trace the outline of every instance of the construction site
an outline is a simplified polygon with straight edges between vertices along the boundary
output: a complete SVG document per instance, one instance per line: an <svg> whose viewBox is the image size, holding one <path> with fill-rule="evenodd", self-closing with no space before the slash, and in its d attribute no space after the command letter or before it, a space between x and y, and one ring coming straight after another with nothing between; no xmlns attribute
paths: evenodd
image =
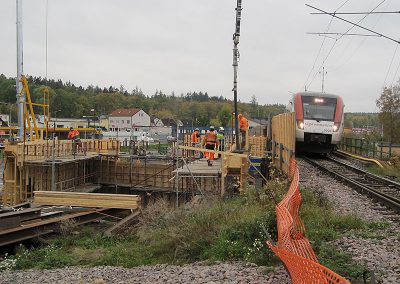
<svg viewBox="0 0 400 284"><path fill-rule="evenodd" d="M27 26L31 29L44 24L45 55L39 61L45 61L44 75L27 75L24 58L22 0L16 0L16 70L10 78L0 74L0 155L0 283L227 283L399 283L400 160L397 151L400 135L395 128L399 112L388 115L387 97L400 96L400 87L385 88L375 105L383 111L378 114L355 113L345 116L345 105L351 99L327 92L325 63L336 43L343 35L379 37L400 43L394 39L360 25L368 14L386 14L399 13L375 11L384 1L368 13L337 13L349 0L332 13L306 4L315 14L333 17L324 33L308 33L315 35L329 35L335 42L317 70L316 64L321 53L326 53L323 42L302 91L291 92L288 105L274 101L274 89L263 90L267 86L293 80L284 77L295 69L292 64L280 73L282 63L272 72L282 77L271 79L265 70L257 70L254 65L275 63L276 57L268 58L264 49L258 50L255 62L245 61L243 92L239 92L239 75L242 0L234 0L235 7L229 7L234 24L234 34L229 39L229 60L234 73L229 75L229 86L214 62L225 59L213 41L225 37L215 32L224 25L223 13L216 8L206 17L204 7L195 9L186 1L151 4L126 2L122 5L80 3L79 9L73 5L68 21L94 21L79 41L84 47L78 52L69 39L52 47L55 60L48 64L48 18L54 17L50 29L54 34L64 36L64 23L58 19L71 3L51 4L60 9L57 13L49 9L49 1L45 1L43 23ZM191 41L174 33L185 28L191 31L195 25L206 26L211 18L215 20L204 34L200 33ZM345 34L328 32L333 19L353 25ZM103 47L90 36L101 38L101 44L110 44L99 58L84 61ZM62 57L72 50L79 63L67 66ZM255 16L246 23L258 28L258 22L250 20L265 17L249 2ZM317 75L322 77L321 91L308 90ZM374 119L380 127L353 127L357 123ZM366 15L356 24L337 15ZM290 44L277 44L280 53L302 42L297 39ZM104 23L111 18L116 30L107 35ZM250 32L254 42L245 48L256 48L262 37ZM59 70L68 70L75 75L76 86ZM149 81L152 88L144 91L134 83ZM347 34L354 26L372 34ZM54 68L54 78L48 79L48 65ZM32 40L28 36L29 56L33 57ZM397 46L385 78L385 84L397 51ZM131 34L140 25L141 37ZM86 25L76 25L74 32L78 33ZM153 60L161 62L157 68L150 67ZM198 54L200 46L211 53ZM172 89L170 96L158 88ZM92 9L104 9L101 14L92 13ZM303 54L299 46L293 58ZM190 91L199 86L208 91ZM192 56L185 54L195 45ZM232 93L232 100L225 95L226 90ZM259 98L253 94L261 86ZM129 37L135 38L135 43L128 44ZM122 82L131 84L129 92ZM253 57L244 51L245 59ZM160 20L156 28L150 26Z"/></svg>
<svg viewBox="0 0 400 284"><path fill-rule="evenodd" d="M205 158L195 159L194 152L207 152L205 149L192 147L188 136L185 143L179 145L175 143L171 144L171 153L167 155L148 154L141 156L120 152L120 142L113 140L82 140L82 147L73 152L74 142L66 140L49 140L39 139L25 142L7 143L4 150L4 185L1 193L2 211L6 212L8 208L36 208L34 216L38 218L38 228L42 221L36 205L100 208L99 210L113 208L137 210L161 198L166 200L173 206L178 207L197 196L204 198L217 197L221 200L241 191L250 182L254 183L256 179L265 179L268 153L272 153L272 149L267 152L267 137L263 136L248 137L245 150L238 154L233 151L235 144L230 144L228 137L225 143L226 151L214 151L222 157L216 160L212 167L208 166ZM2 215L2 229L8 229L0 232L3 240L2 245L18 241L10 237L6 234L11 234L13 229L21 230L21 216L26 214L24 209L10 214ZM276 165L287 171L288 163L294 151L275 140L273 141ZM284 139L278 135L289 135L294 130L289 128L286 134L278 132L275 139ZM42 232L36 229L32 235L26 235L26 239L34 237ZM293 119L293 115L284 115L283 119ZM74 218L74 214L61 217L63 218ZM248 174L250 166L252 169L253 175ZM97 211L88 211L88 215Z"/></svg>

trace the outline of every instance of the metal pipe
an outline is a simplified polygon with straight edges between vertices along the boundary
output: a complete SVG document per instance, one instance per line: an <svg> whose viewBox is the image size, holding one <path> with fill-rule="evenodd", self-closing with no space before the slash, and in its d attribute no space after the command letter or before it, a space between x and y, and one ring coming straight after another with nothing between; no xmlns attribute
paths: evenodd
<svg viewBox="0 0 400 284"><path fill-rule="evenodd" d="M241 150L241 146L239 140L239 127L238 118L237 95L237 78L238 68L239 52L238 48L240 33L240 27L241 15L242 7L241 9L242 2L241 0L237 0L236 15L235 33L234 33L233 38L234 44L233 53L233 57L234 79L233 86L234 98L234 102L235 124L235 136L236 150Z"/></svg>
<svg viewBox="0 0 400 284"><path fill-rule="evenodd" d="M24 131L24 127L25 123L24 119L25 101L26 101L25 94L20 95L22 88L22 84L21 80L23 72L23 43L22 20L22 0L16 0L16 5L17 11L16 9L17 27L17 66L16 89L17 108L18 122L18 133L17 135L20 140L23 140L25 134Z"/></svg>

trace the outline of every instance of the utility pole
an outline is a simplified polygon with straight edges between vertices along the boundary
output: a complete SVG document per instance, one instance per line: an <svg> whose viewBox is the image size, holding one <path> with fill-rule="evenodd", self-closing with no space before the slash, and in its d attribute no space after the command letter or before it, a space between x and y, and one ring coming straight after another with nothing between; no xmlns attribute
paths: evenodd
<svg viewBox="0 0 400 284"><path fill-rule="evenodd" d="M326 73L323 65L322 72L322 93L324 93L324 84L325 76L327 73L327 71ZM321 72L320 73L321 75Z"/></svg>
<svg viewBox="0 0 400 284"><path fill-rule="evenodd" d="M24 137L25 135L24 131L25 123L24 118L25 100L25 94L20 95L22 89L22 85L21 80L23 72L23 44L22 21L22 0L16 0L16 14L17 22L16 20L17 28L17 66L16 89L17 108L18 124L18 131L17 135L19 140L24 141Z"/></svg>
<svg viewBox="0 0 400 284"><path fill-rule="evenodd" d="M237 0L236 15L236 19L235 32L233 35L234 48L233 49L233 57L234 79L233 86L234 98L234 102L235 124L235 138L236 150L241 150L241 146L239 140L239 129L238 118L237 95L237 83L238 63L240 55L238 48L240 33L241 12L242 10L242 2L241 0Z"/></svg>

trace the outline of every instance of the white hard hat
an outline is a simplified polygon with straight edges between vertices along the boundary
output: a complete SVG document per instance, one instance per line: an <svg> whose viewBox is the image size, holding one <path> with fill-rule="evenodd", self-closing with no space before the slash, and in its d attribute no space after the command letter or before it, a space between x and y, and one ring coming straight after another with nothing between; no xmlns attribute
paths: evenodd
<svg viewBox="0 0 400 284"><path fill-rule="evenodd" d="M210 129L215 129L214 126L210 126Z"/></svg>
<svg viewBox="0 0 400 284"><path fill-rule="evenodd" d="M223 127L219 127L220 132L221 131L224 131L224 128Z"/></svg>

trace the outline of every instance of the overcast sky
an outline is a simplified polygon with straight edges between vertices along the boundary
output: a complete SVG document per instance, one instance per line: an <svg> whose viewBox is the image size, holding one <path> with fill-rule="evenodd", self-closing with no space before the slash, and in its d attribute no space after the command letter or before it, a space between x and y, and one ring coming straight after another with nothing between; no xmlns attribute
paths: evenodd
<svg viewBox="0 0 400 284"><path fill-rule="evenodd" d="M211 95L232 98L232 35L234 31L236 0L49 0L48 31L48 78L69 80L77 85L124 86L129 92L137 86L150 96L157 89L169 94L173 91L177 94L193 91L206 91ZM305 6L306 2L331 13L347 2L338 12L370 11L383 1L376 11L400 11L400 1L386 0L319 0L299 1L243 0L242 27L239 47L241 56L239 67L239 97L241 101L249 101L254 94L260 104L287 103L291 93L304 90L304 85L309 85L308 90L320 91L322 78L318 71L334 43L335 45L324 64L326 72L325 91L343 96L347 111L377 111L375 104L385 82L390 85L400 77L400 47L395 54L397 44L383 38L345 36L336 41L326 37L318 59L317 55L324 38L317 35L308 35L307 32L325 32L332 18L326 15L309 15L313 10ZM36 76L45 76L45 20L46 0L23 0L24 59L24 73ZM0 72L8 76L16 76L16 53L15 0L0 0ZM396 39L400 38L400 14L368 15L360 24ZM352 26L337 20L333 20L328 32L345 32ZM351 21L357 21L365 15L343 15ZM355 27L350 33L368 33Z"/></svg>

